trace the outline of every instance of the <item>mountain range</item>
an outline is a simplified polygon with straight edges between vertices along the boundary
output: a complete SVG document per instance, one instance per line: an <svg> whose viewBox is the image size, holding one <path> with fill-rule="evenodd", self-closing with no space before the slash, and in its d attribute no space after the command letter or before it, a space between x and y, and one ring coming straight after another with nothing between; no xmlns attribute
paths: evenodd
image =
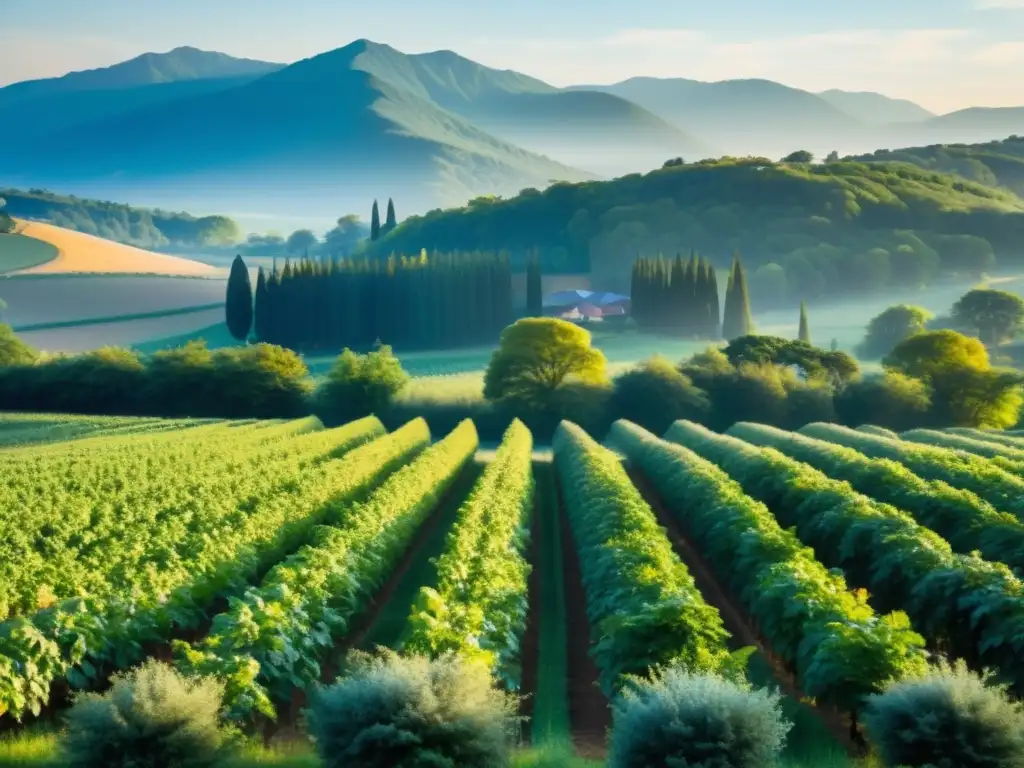
<svg viewBox="0 0 1024 768"><path fill-rule="evenodd" d="M817 94L761 79L708 82L683 79L633 78L617 84L556 87L514 71L491 69L450 51L408 55L386 45L362 40L289 65L241 59L185 47L161 54L149 53L115 66L0 87L0 183L48 188L153 206L225 211L272 210L284 216L334 220L340 212L368 210L371 199L394 197L403 214L462 204L478 195L511 195L524 188L640 172L659 167L668 159L754 154L777 157L796 149L847 154L872 152L880 147L989 140L1024 131L1024 108L970 109L938 116L911 102L875 94L832 90Z"/></svg>

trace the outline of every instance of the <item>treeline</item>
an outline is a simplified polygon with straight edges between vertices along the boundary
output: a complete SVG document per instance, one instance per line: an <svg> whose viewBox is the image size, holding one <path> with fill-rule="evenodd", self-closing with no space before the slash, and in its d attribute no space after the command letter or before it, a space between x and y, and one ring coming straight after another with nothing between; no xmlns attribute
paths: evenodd
<svg viewBox="0 0 1024 768"><path fill-rule="evenodd" d="M991 367L979 342L949 331L921 335L900 355L891 356L883 376L862 376L856 361L845 353L818 349L802 341L751 335L734 340L723 350L712 348L678 364L658 357L608 378L603 356L591 348L587 331L560 320L534 319L522 322L557 326L551 333L517 343L509 332L503 335L501 362L487 374L505 380L494 399L450 396L439 382L437 390L416 395L402 392L409 379L388 347L360 356L346 350L317 387L298 353L266 343L211 351L201 342L144 356L130 350L107 348L83 354L40 359L16 339L8 326L0 326L0 410L14 411L172 417L289 418L313 413L335 425L373 412L392 427L422 415L436 433L448 431L464 419L472 417L485 441L499 440L513 418L520 418L544 441L564 417L580 424L593 434L603 434L616 419L625 418L660 434L676 419L687 419L721 431L742 420L791 429L819 421L855 426L873 424L900 431L914 428L957 426L1007 427L1019 422L1022 379Z"/></svg>
<svg viewBox="0 0 1024 768"><path fill-rule="evenodd" d="M385 260L287 260L281 270L259 271L255 292L254 329L257 340L300 350L366 348L382 343L409 349L440 349L494 342L512 319L512 281L508 258L494 254L431 254L422 251L418 257L392 257ZM247 280L247 271L243 270L232 279Z"/></svg>
<svg viewBox="0 0 1024 768"><path fill-rule="evenodd" d="M1024 227L1024 203L1010 193L905 164L842 162L815 164L780 162L764 158L723 158L718 160L678 165L608 181L553 185L542 192L525 193L511 199L478 199L463 208L407 217L392 233L369 245L371 256L406 251L427 242L442 250L508 250L519 268L533 248L539 251L545 272L587 271L604 290L627 292L635 254L697 252L709 255L720 269L728 267L727 253L742 252L758 309L874 292L887 288L916 289L949 272L973 278L1001 263L1019 263Z"/></svg>
<svg viewBox="0 0 1024 768"><path fill-rule="evenodd" d="M663 258L641 258L634 263L630 292L632 317L643 330L669 332L700 339L718 339L721 329L718 285L715 269L709 260L693 253L686 263L680 254L671 262Z"/></svg>
<svg viewBox="0 0 1024 768"><path fill-rule="evenodd" d="M198 248L228 245L241 240L241 230L233 219L223 216L196 217L187 213L137 208L128 205L61 195L38 189L24 191L13 189L0 189L0 198L7 200L6 212L13 217L44 221L72 230L143 248L159 248L173 246Z"/></svg>
<svg viewBox="0 0 1024 768"><path fill-rule="evenodd" d="M754 328L746 275L738 254L734 256L725 292L724 317L721 311L717 276L711 261L693 253L687 263L679 255L671 262L660 256L656 259L640 258L634 264L630 291L632 316L642 329L678 334L691 338L715 340L721 337L730 340L752 333Z"/></svg>

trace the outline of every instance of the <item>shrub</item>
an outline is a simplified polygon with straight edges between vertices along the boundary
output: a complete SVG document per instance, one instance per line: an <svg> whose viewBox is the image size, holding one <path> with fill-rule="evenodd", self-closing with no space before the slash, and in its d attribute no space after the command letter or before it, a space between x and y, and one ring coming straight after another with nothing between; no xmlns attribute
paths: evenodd
<svg viewBox="0 0 1024 768"><path fill-rule="evenodd" d="M931 406L931 390L925 382L890 370L883 375L871 376L847 385L838 392L835 398L836 413L842 423L854 427L864 424L872 424L900 431L922 426L929 422Z"/></svg>
<svg viewBox="0 0 1024 768"><path fill-rule="evenodd" d="M38 355L35 350L20 340L9 325L0 323L0 366L29 365L36 361Z"/></svg>
<svg viewBox="0 0 1024 768"><path fill-rule="evenodd" d="M391 403L395 396L409 381L409 377L388 346L382 346L379 350L363 355L359 355L346 348L338 357L317 393L317 413L327 421L340 423L372 414L379 414Z"/></svg>
<svg viewBox="0 0 1024 768"><path fill-rule="evenodd" d="M68 764L84 768L107 768L144 766L186 768L199 768L216 765L235 742L220 724L218 713L221 703L222 685L210 679L188 679L164 664L152 661L126 674L115 676L113 688L103 695L92 693L79 694L67 716L68 727L62 748Z"/></svg>
<svg viewBox="0 0 1024 768"><path fill-rule="evenodd" d="M676 420L684 419L699 422L705 421L710 404L706 394L695 386L692 381L663 357L656 356L616 377L611 405L614 417L629 420L661 435Z"/></svg>
<svg viewBox="0 0 1024 768"><path fill-rule="evenodd" d="M926 766L938 768L1019 768L1024 765L1024 705L1011 701L1004 686L992 684L989 679L970 672L962 660L953 665L943 663L928 675L896 682L883 693L869 697L862 720L872 741L887 765Z"/></svg>
<svg viewBox="0 0 1024 768"><path fill-rule="evenodd" d="M614 717L608 766L612 768L645 768L649 766L686 766L690 768L768 768L775 765L790 726L783 718L778 695L762 690L752 690L743 684L715 676L691 674L680 667L653 672L649 680L635 681L613 705Z"/></svg>
<svg viewBox="0 0 1024 768"><path fill-rule="evenodd" d="M326 768L390 768L398 766L499 768L510 763L512 737L517 725L515 698L494 689L487 667L450 654L433 661L424 656L403 657L386 650L378 655L354 654L348 675L336 684L319 692L309 714L310 730L315 739L318 752Z"/></svg>

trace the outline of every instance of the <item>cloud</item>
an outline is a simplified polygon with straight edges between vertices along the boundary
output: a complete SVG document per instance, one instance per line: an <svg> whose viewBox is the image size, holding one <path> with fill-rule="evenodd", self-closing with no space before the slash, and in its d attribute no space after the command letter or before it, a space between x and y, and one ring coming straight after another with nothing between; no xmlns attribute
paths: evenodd
<svg viewBox="0 0 1024 768"><path fill-rule="evenodd" d="M977 10L1001 10L1024 9L1024 0L975 0L974 7Z"/></svg>
<svg viewBox="0 0 1024 768"><path fill-rule="evenodd" d="M1024 61L1024 42L1000 42L986 47L980 50L974 55L973 60L980 64L988 66L1003 67Z"/></svg>
<svg viewBox="0 0 1024 768"><path fill-rule="evenodd" d="M601 41L603 45L620 46L673 45L681 43L694 42L703 39L705 34L700 31L682 28L665 28L647 29L642 28L638 29L625 29Z"/></svg>

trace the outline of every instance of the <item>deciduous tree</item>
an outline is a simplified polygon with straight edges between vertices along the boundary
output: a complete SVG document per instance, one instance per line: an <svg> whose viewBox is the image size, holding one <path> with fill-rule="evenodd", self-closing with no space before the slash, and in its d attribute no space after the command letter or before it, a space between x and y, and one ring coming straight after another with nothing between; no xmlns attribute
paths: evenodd
<svg viewBox="0 0 1024 768"><path fill-rule="evenodd" d="M487 399L494 401L518 401L528 405L547 406L553 393L570 379L589 384L602 384L607 382L607 361L602 352L592 347L590 333L570 322L553 318L527 318L518 321L504 330L498 349L493 354L486 372L484 394Z"/></svg>
<svg viewBox="0 0 1024 768"><path fill-rule="evenodd" d="M986 345L994 346L1011 339L1024 323L1024 301L1020 296L1004 291L988 289L975 289L964 295L952 308L952 319L961 326L977 329L981 339Z"/></svg>

